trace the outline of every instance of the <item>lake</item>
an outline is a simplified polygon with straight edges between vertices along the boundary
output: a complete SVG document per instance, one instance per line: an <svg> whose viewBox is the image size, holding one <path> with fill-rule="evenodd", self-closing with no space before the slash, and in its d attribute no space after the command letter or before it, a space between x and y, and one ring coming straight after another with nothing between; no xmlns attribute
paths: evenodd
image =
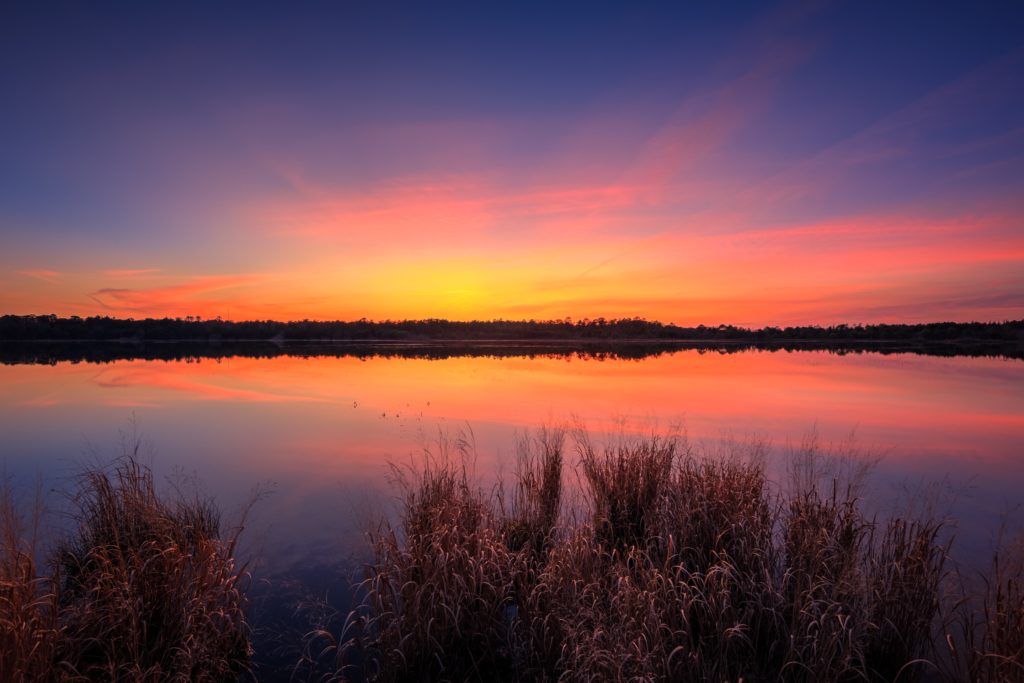
<svg viewBox="0 0 1024 683"><path fill-rule="evenodd" d="M900 348L878 353L861 349L656 346L587 347L494 345L366 347L253 345L242 349L149 344L145 349L116 345L4 347L0 372L0 451L9 477L27 487L40 475L50 488L86 457L110 457L119 431L137 428L150 448L157 477L196 473L227 515L259 484L273 492L258 504L248 526L249 548L259 551L265 576L327 576L354 555L360 539L360 524L377 516L388 498L388 460L404 461L441 433L473 433L481 485L490 487L517 431L572 418L583 420L597 437L621 424L659 429L681 422L691 442L722 438L768 438L779 455L815 428L823 444L854 438L863 453L886 454L875 471L873 494L883 506L896 499L902 486L946 479L960 492L952 511L957 521L957 553L960 558L985 557L1002 515L1024 501L1024 360L1003 355L971 355Z"/></svg>

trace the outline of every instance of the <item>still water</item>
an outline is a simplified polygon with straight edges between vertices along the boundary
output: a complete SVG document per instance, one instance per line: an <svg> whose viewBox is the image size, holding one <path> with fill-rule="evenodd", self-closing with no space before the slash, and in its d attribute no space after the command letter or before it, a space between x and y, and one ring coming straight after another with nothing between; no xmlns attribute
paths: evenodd
<svg viewBox="0 0 1024 683"><path fill-rule="evenodd" d="M779 452L815 427L822 442L845 440L853 430L861 450L886 454L876 471L875 489L883 500L903 483L946 478L963 489L954 507L962 553L984 553L1003 513L1024 502L1024 361L1003 356L945 357L908 352L886 354L816 350L670 348L634 356L538 349L432 354L294 350L283 349L259 358L221 352L168 360L104 357L104 362L53 360L44 365L8 355L0 369L0 458L15 481L58 481L87 456L109 457L118 434L133 418L152 451L152 467L161 479L177 471L197 474L223 510L230 512L256 484L274 491L258 505L247 532L269 571L277 573L335 566L354 553L360 521L373 516L387 495L387 461L406 458L443 432L473 432L482 482L491 481L516 431L576 416L598 434L620 421L648 427L682 421L691 440L755 436L769 439Z"/></svg>

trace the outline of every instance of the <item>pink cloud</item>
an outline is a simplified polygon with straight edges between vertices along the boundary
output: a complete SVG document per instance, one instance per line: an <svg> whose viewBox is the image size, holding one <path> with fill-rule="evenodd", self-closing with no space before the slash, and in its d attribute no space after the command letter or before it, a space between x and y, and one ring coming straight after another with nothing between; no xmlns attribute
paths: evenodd
<svg viewBox="0 0 1024 683"><path fill-rule="evenodd" d="M224 295L227 290L253 285L261 281L257 275L228 275L195 278L192 282L153 289L105 288L86 295L105 309L125 313L134 313L152 315L174 315L183 311L190 316L197 306L202 306L204 310L219 303L226 305L235 300L235 296ZM208 295L218 292L222 293L214 298Z"/></svg>
<svg viewBox="0 0 1024 683"><path fill-rule="evenodd" d="M104 274L108 276L117 278L134 276L144 274L161 272L161 269L143 269L139 270L110 270L104 271Z"/></svg>
<svg viewBox="0 0 1024 683"><path fill-rule="evenodd" d="M30 271L14 271L19 274L39 279L47 282L54 283L63 274L58 272L47 270L32 270Z"/></svg>
<svg viewBox="0 0 1024 683"><path fill-rule="evenodd" d="M654 234L679 224L679 215L715 200L731 197L751 182L734 166L724 167L719 156L744 128L772 105L782 75L809 56L807 47L786 43L770 35L758 35L754 58L734 78L716 87L689 95L647 139L632 140L636 130L619 119L638 118L640 111L616 111L574 124L562 142L525 166L516 155L500 154L513 121L497 126L470 122L412 125L359 129L358 146L369 135L379 149L390 150L401 141L402 159L407 150L432 172L398 170L371 182L334 181L294 160L273 160L271 153L260 157L292 189L291 196L258 201L237 208L235 214L247 227L255 225L271 235L372 247L384 240L401 240L403 248L419 248L440 242L497 247L537 239L565 242L602 236L630 237ZM325 131L346 140L352 131ZM492 150L490 156L465 150Z"/></svg>

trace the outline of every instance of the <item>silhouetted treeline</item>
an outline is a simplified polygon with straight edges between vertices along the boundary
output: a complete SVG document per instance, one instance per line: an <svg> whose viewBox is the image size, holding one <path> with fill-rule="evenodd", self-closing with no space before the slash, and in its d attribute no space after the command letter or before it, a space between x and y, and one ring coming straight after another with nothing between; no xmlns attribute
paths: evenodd
<svg viewBox="0 0 1024 683"><path fill-rule="evenodd" d="M206 343L200 342L126 342L12 342L0 345L0 365L55 365L60 362L105 364L121 360L141 360L189 363L220 360L235 357L266 359L284 356L303 358L330 358L353 357L365 360L375 358L440 360L457 357L508 358L551 358L568 361L634 361L685 351L725 354L755 351L765 352L824 351L839 355L870 353L885 355L910 354L949 357L997 357L1024 360L1024 346L1017 344L979 343L967 345L944 342L852 342L841 344L826 342L719 342L627 341L485 343L449 342L393 343L387 346L372 342L330 343L292 342L280 344L265 342Z"/></svg>
<svg viewBox="0 0 1024 683"><path fill-rule="evenodd" d="M390 321L298 321L284 322L261 320L237 322L195 317L135 320L105 317L0 316L0 341L52 340L219 341L267 340L296 341L407 341L634 340L742 341L759 342L794 341L955 341L1024 342L1024 321L954 323L854 325L747 328L723 325L717 326L682 327L639 318L530 321L452 321L437 319Z"/></svg>

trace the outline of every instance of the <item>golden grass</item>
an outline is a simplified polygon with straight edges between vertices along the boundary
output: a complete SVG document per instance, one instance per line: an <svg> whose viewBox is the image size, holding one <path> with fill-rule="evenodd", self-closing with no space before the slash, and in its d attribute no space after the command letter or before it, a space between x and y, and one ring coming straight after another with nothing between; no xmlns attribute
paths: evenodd
<svg viewBox="0 0 1024 683"><path fill-rule="evenodd" d="M1008 543L999 543L993 554L990 570L985 574L958 570L956 574L956 601L948 618L949 628L946 638L950 651L952 662L951 672L945 679L978 683L992 681L1024 681L1024 532ZM970 582L981 585L977 590L968 586Z"/></svg>
<svg viewBox="0 0 1024 683"><path fill-rule="evenodd" d="M3 681L235 681L250 670L245 567L234 559L239 527L223 540L219 539L219 514L206 502L156 494L151 472L137 461L137 447L106 469L87 469L78 477L71 535L54 546L50 572L40 572L35 562L38 538L26 533L27 521L5 487L2 515L3 532L0 565L0 676Z"/></svg>
<svg viewBox="0 0 1024 683"><path fill-rule="evenodd" d="M620 436L602 448L579 426L549 427L516 438L516 480L487 493L475 483L473 435L444 436L409 466L392 466L392 482L400 497L399 520L370 532L364 580L353 593L354 609L337 629L325 622L308 635L306 652L294 672L325 680L422 681L918 681L931 671L947 682L1024 681L1024 536L1000 547L985 575L946 571L945 517L919 506L882 519L864 513L860 494L869 462L848 448L822 449L813 436L790 454L789 482L777 487L766 476L768 444L757 439L696 448L680 433ZM217 509L199 496L157 494L150 471L138 463L137 443L109 468L88 468L76 479L72 529L40 566L39 501L27 513L5 485L0 496L0 681L231 681L255 676L250 663L247 574L235 557L239 526L222 539ZM566 441L574 445L583 505L567 505Z"/></svg>
<svg viewBox="0 0 1024 683"><path fill-rule="evenodd" d="M52 680L56 678L55 664L58 635L56 592L52 581L38 574L35 553L39 530L37 522L40 516L38 508L26 514L13 495L12 488L6 480L0 491L0 595L0 679L14 683ZM42 500L37 494L35 501Z"/></svg>
<svg viewBox="0 0 1024 683"><path fill-rule="evenodd" d="M420 681L916 681L937 669L946 633L940 613L946 571L945 519L927 510L879 519L865 514L858 494L870 463L846 447L822 450L813 436L793 454L787 487L772 486L764 472L769 445L761 441L731 442L709 450L694 447L680 434L621 437L601 449L578 427L570 430L587 505L574 509L561 503L566 430L549 428L516 441L517 474L510 491L484 492L473 486L471 441L443 438L435 452L427 451L419 467L400 468L394 482L404 503L398 526L384 525L367 535L372 557L366 564L361 606L351 614L342 633L314 633L307 659L325 666L309 669L331 680ZM1013 564L999 557L983 610L960 622L967 631L968 656L958 653L961 670L942 669L947 681L1018 680L1024 648L1023 556L1018 545ZM329 642L329 662L314 645Z"/></svg>

